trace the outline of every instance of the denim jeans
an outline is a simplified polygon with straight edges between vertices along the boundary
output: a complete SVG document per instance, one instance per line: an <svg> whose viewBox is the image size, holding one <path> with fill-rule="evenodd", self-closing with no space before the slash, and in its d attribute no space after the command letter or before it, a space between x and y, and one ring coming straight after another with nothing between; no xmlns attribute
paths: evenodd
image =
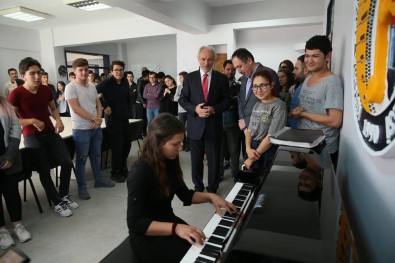
<svg viewBox="0 0 395 263"><path fill-rule="evenodd" d="M148 126L154 118L159 114L159 108L151 109L147 108L147 120Z"/></svg>
<svg viewBox="0 0 395 263"><path fill-rule="evenodd" d="M76 177L79 189L86 188L85 173L85 167L88 156L89 156L91 166L93 174L95 180L100 180L102 177L100 168L101 152L102 135L102 131L99 127L98 129L90 129L86 130L78 129L73 129L73 138L75 143L76 153Z"/></svg>
<svg viewBox="0 0 395 263"><path fill-rule="evenodd" d="M61 202L60 197L68 195L69 191L70 179L72 166L72 162L70 154L61 136L53 131L47 131L45 132L40 132L36 134L28 136L24 138L24 143L26 147L31 149L33 157L35 161L34 169L38 171L41 183L49 199L56 205ZM55 166L53 165L61 165L60 177L59 194L57 191L50 175L50 168Z"/></svg>

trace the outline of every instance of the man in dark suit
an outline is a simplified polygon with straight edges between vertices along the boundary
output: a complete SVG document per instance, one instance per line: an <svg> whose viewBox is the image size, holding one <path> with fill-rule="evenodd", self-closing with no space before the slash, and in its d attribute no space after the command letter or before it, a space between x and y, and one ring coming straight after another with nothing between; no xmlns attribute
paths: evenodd
<svg viewBox="0 0 395 263"><path fill-rule="evenodd" d="M277 74L273 69L264 66L259 63L254 61L254 58L251 52L244 48L238 48L232 55L232 63L239 73L243 75L240 92L238 97L239 119L239 128L243 131L248 127L252 110L254 106L258 100L253 93L251 88L252 86L252 77L254 73L263 69L268 70L271 74L274 80L277 93L281 90Z"/></svg>
<svg viewBox="0 0 395 263"><path fill-rule="evenodd" d="M206 152L208 164L208 182L207 191L215 193L218 188L220 180L219 168L220 162L222 127L222 112L228 108L230 104L229 89L229 83L225 75L212 69L216 58L216 54L214 48L208 46L204 46L199 49L198 58L200 69L187 75L184 81L184 87L181 92L179 103L187 112L187 121L188 125L187 130L190 141L192 172L192 179L195 186L195 190L204 192L203 175L203 161L204 155Z"/></svg>

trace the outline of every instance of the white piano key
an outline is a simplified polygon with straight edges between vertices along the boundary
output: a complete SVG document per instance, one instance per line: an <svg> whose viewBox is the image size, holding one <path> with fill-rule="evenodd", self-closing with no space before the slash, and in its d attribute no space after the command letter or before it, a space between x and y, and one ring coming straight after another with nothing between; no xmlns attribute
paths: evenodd
<svg viewBox="0 0 395 263"><path fill-rule="evenodd" d="M215 235L213 233L216 228L219 224L219 223L223 218L216 213L215 213L207 224L203 230L207 241L209 237L214 236L226 239L233 232L231 231L228 232L226 237ZM195 244L197 245L192 245L180 263L187 263L194 262L198 256L208 259L214 261L215 259L205 255L200 254L205 244L201 245ZM225 200L231 203L235 198L244 184L237 181L232 189L228 194ZM228 219L227 220L235 222L234 220ZM242 210L245 205L245 203L241 209ZM214 245L216 244L208 243Z"/></svg>

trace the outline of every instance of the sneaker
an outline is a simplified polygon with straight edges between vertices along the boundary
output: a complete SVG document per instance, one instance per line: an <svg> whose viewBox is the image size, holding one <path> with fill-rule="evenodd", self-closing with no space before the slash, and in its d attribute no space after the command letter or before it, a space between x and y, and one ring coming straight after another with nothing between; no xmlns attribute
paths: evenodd
<svg viewBox="0 0 395 263"><path fill-rule="evenodd" d="M64 217L68 217L72 215L73 214L71 210L68 207L66 202L62 201L57 205L56 205L54 209L60 216Z"/></svg>
<svg viewBox="0 0 395 263"><path fill-rule="evenodd" d="M122 183L125 182L126 179L125 178L122 174L121 172L116 172L112 174L111 177L112 180L118 183Z"/></svg>
<svg viewBox="0 0 395 263"><path fill-rule="evenodd" d="M110 188L115 186L116 185L107 179L103 178L102 179L96 180L94 186L96 188Z"/></svg>
<svg viewBox="0 0 395 263"><path fill-rule="evenodd" d="M0 248L2 249L6 249L10 247L15 245L15 243L8 230L4 228L0 230Z"/></svg>
<svg viewBox="0 0 395 263"><path fill-rule="evenodd" d="M63 202L65 202L68 208L71 209L77 209L79 207L78 203L75 202L71 200L71 199L69 195L65 196L61 198Z"/></svg>
<svg viewBox="0 0 395 263"><path fill-rule="evenodd" d="M31 239L31 235L24 227L21 223L19 223L15 226L14 231L14 232L18 239L21 243L25 242Z"/></svg>
<svg viewBox="0 0 395 263"><path fill-rule="evenodd" d="M82 188L78 190L78 194L80 199L83 200L89 200L91 198L86 188Z"/></svg>

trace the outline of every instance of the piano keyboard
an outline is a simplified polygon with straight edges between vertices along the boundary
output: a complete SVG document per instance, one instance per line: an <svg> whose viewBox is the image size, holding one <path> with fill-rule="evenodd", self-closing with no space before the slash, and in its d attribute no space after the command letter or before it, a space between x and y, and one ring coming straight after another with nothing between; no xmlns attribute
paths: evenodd
<svg viewBox="0 0 395 263"><path fill-rule="evenodd" d="M239 219L251 200L253 185L250 184L237 182L227 196L225 200L234 204L239 209L240 213L236 215L233 215L227 212L222 217L215 213L207 224L203 231L206 237L205 243L202 245L192 245L180 263L192 263L190 262L207 263L216 262L220 256L226 245L228 240L233 240L229 236L233 236L235 233L234 229Z"/></svg>

